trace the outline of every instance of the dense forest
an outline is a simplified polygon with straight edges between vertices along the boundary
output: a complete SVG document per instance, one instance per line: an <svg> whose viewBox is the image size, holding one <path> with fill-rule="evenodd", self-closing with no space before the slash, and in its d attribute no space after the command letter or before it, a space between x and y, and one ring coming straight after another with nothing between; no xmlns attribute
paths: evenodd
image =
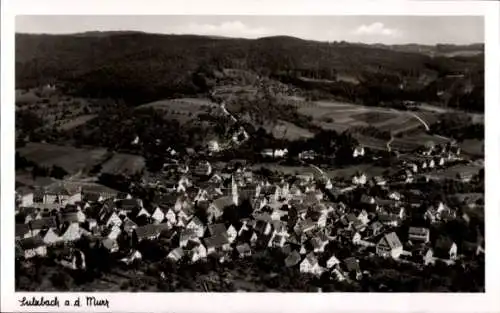
<svg viewBox="0 0 500 313"><path fill-rule="evenodd" d="M120 98L128 104L135 105L159 99L204 93L208 89L207 79L226 68L235 68L253 72L265 77L272 77L286 83L294 85L306 91L314 91L322 97L333 97L370 105L376 105L410 100L434 103L472 111L484 111L484 54L448 57L441 53L434 57L415 48L354 44L339 42L318 42L283 36L262 38L257 40L218 38L188 35L163 35L128 32L110 32L73 35L16 35L16 83L19 88L23 88L53 83L68 91L82 96ZM433 50L447 52L471 47L437 47Z"/></svg>

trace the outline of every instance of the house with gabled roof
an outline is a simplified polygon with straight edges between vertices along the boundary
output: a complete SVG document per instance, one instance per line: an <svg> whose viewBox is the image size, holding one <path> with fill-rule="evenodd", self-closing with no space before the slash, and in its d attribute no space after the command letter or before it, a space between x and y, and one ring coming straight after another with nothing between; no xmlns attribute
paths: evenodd
<svg viewBox="0 0 500 313"><path fill-rule="evenodd" d="M252 251L250 246L248 243L244 243L237 246L236 245L236 250L240 258L250 257L252 255Z"/></svg>
<svg viewBox="0 0 500 313"><path fill-rule="evenodd" d="M344 264L347 271L350 275L355 276L355 277L357 280L361 280L362 276L362 272L360 267L359 264L359 260L358 260L354 257L349 257L344 260Z"/></svg>
<svg viewBox="0 0 500 313"><path fill-rule="evenodd" d="M269 241L267 246L270 247L279 248L277 247L282 248L285 244L287 237L283 235L277 234L273 234L275 235L272 235Z"/></svg>
<svg viewBox="0 0 500 313"><path fill-rule="evenodd" d="M422 227L409 227L408 235L408 239L413 242L422 242L426 243L429 242L430 238L430 232L428 228Z"/></svg>
<svg viewBox="0 0 500 313"><path fill-rule="evenodd" d="M47 255L47 247L40 236L33 236L35 237L24 238L18 241L18 243L21 249L22 249L23 255L25 259L29 259L35 257L35 256L44 257Z"/></svg>
<svg viewBox="0 0 500 313"><path fill-rule="evenodd" d="M203 237L203 236L205 232L205 226L198 217L194 216L186 226L186 229L192 229L196 233L199 238Z"/></svg>
<svg viewBox="0 0 500 313"><path fill-rule="evenodd" d="M330 269L340 264L341 262L337 259L335 255L332 255L326 262L326 268Z"/></svg>
<svg viewBox="0 0 500 313"><path fill-rule="evenodd" d="M238 235L238 233L233 225L230 225L227 230L226 232L227 232L228 239L230 243L233 243L236 239Z"/></svg>
<svg viewBox="0 0 500 313"><path fill-rule="evenodd" d="M105 238L108 238L112 240L116 240L121 233L121 228L115 225L112 226L107 228L106 228L102 231L101 236Z"/></svg>
<svg viewBox="0 0 500 313"><path fill-rule="evenodd" d="M81 229L79 224L75 222L71 223L64 223L60 229L59 232L61 235L62 240L65 242L71 242L76 241L80 239L82 235L82 229Z"/></svg>
<svg viewBox="0 0 500 313"><path fill-rule="evenodd" d="M456 243L450 238L446 236L440 236L436 241L433 248L433 255L438 258L452 260L452 261L457 259L458 253L458 248Z"/></svg>
<svg viewBox="0 0 500 313"><path fill-rule="evenodd" d="M218 223L216 224L212 224L208 225L208 230L209 236L217 236L215 235L227 236L227 232L226 227L223 223Z"/></svg>
<svg viewBox="0 0 500 313"><path fill-rule="evenodd" d="M391 257L395 259L399 258L399 257L403 252L403 246L399 238L395 232L390 232L392 233L385 234L376 245L376 252L379 256L386 257Z"/></svg>
<svg viewBox="0 0 500 313"><path fill-rule="evenodd" d="M41 230L38 234L38 236L42 238L43 242L48 246L56 245L57 244L62 241L61 235L59 231L55 228L49 228L47 229Z"/></svg>
<svg viewBox="0 0 500 313"><path fill-rule="evenodd" d="M198 262L198 261L206 259L207 255L207 250L205 246L199 241L189 241L185 248L186 252L187 255L192 263Z"/></svg>
<svg viewBox="0 0 500 313"><path fill-rule="evenodd" d="M34 236L38 234L41 230L45 230L51 228L57 228L57 221L55 217L47 217L49 218L44 218L33 220L32 221L28 223L29 227L31 230L31 236Z"/></svg>
<svg viewBox="0 0 500 313"><path fill-rule="evenodd" d="M232 196L225 196L217 199L212 202L209 206L207 212L209 221L212 222L220 218L223 214L225 208L235 205L235 201L234 203Z"/></svg>
<svg viewBox="0 0 500 313"><path fill-rule="evenodd" d="M307 273L319 276L323 273L323 269L319 264L317 259L313 252L307 254L303 261L300 264L300 272L303 273Z"/></svg>
<svg viewBox="0 0 500 313"><path fill-rule="evenodd" d="M175 225L177 222L177 217L173 209L171 208L167 210L165 214L165 220L169 222L170 224Z"/></svg>
<svg viewBox="0 0 500 313"><path fill-rule="evenodd" d="M369 230L372 236L376 236L382 233L384 226L380 221L374 221L374 222L370 224L370 226Z"/></svg>
<svg viewBox="0 0 500 313"><path fill-rule="evenodd" d="M157 239L163 231L167 230L169 229L168 224L164 223L162 224L149 224L135 228L134 231L136 235L139 242L145 239L152 240Z"/></svg>
<svg viewBox="0 0 500 313"><path fill-rule="evenodd" d="M128 265L134 262L142 259L142 255L140 252L140 251L133 249L135 250L130 251L130 253L125 257L119 260L122 262Z"/></svg>
<svg viewBox="0 0 500 313"><path fill-rule="evenodd" d="M102 222L108 227L112 225L121 226L122 222L122 220L118 215L116 212L111 212L109 213L108 213L102 217Z"/></svg>
<svg viewBox="0 0 500 313"><path fill-rule="evenodd" d="M16 222L15 227L15 239L18 240L24 238L31 237L31 232L28 224L17 224Z"/></svg>
<svg viewBox="0 0 500 313"><path fill-rule="evenodd" d="M231 248L227 236L221 235L217 235L204 239L204 242L207 249L207 254L211 254L217 252L225 252L230 251Z"/></svg>
<svg viewBox="0 0 500 313"><path fill-rule="evenodd" d="M198 235L194 229L185 229L180 233L179 240L179 247L183 248L187 246L190 241L199 242L200 242Z"/></svg>
<svg viewBox="0 0 500 313"><path fill-rule="evenodd" d="M397 227L400 225L401 221L399 214L383 213L382 212L377 215L378 219L383 225L388 226Z"/></svg>
<svg viewBox="0 0 500 313"><path fill-rule="evenodd" d="M151 218L153 219L154 223L158 224L163 222L165 218L165 213L161 208L157 206L153 211L152 215L151 213Z"/></svg>
<svg viewBox="0 0 500 313"><path fill-rule="evenodd" d="M184 250L181 248L179 247L174 249L167 255L166 259L175 263L181 260L184 256Z"/></svg>
<svg viewBox="0 0 500 313"><path fill-rule="evenodd" d="M116 239L110 239L112 238L103 237L101 241L103 247L107 249L110 253L115 253L119 251L119 247L118 243Z"/></svg>
<svg viewBox="0 0 500 313"><path fill-rule="evenodd" d="M123 220L123 228L125 232L130 234L131 233L135 230L138 226L134 221L127 217ZM120 227L120 226L121 225L117 226ZM114 225L116 224L111 224Z"/></svg>

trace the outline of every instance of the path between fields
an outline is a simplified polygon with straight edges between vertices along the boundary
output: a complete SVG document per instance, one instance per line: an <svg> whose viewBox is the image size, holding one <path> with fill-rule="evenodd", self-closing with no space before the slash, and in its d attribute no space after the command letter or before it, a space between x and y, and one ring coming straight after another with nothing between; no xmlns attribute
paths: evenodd
<svg viewBox="0 0 500 313"><path fill-rule="evenodd" d="M430 131L430 128L428 124L420 117L416 114L412 112L407 112L411 115L417 119L423 124L426 129L426 131Z"/></svg>
<svg viewBox="0 0 500 313"><path fill-rule="evenodd" d="M388 141L386 145L387 145L387 148L388 152L391 152L391 146L390 148L391 143L395 140L394 139L392 132L391 133L391 137L389 141Z"/></svg>

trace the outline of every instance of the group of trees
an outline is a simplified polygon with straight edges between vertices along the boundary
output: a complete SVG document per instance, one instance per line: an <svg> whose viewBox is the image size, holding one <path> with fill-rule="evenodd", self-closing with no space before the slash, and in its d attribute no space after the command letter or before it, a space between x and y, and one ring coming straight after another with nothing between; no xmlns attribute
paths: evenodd
<svg viewBox="0 0 500 313"><path fill-rule="evenodd" d="M475 139L484 140L484 123L474 123L471 116L467 114L461 113L446 113L441 115L439 120L435 123L431 125L431 132L453 138L460 141L467 139Z"/></svg>
<svg viewBox="0 0 500 313"><path fill-rule="evenodd" d="M180 95L195 95L207 91L217 79L214 72L226 68L236 68L255 72L262 76L272 76L284 82L288 82L306 90L321 90L330 95L371 105L400 100L427 101L440 101L436 94L436 84L422 85L418 80L425 75L430 77L437 76L436 82L441 85L449 75L463 74L470 78L474 87L472 92L461 93L458 106L472 110L483 110L484 82L481 78L484 65L483 56L463 57L432 58L427 55L413 52L402 52L382 47L357 44L312 42L289 37L274 37L255 40L227 39L223 40L198 36L177 36L129 33L109 33L100 35L72 36L16 35L16 44L20 47L16 67L16 82L20 87L58 81L62 87L85 96L123 98L128 104L137 104ZM358 79L358 84L337 80L339 73L345 73ZM399 84L408 81L413 82L411 87L400 89ZM34 59L21 51L38 51ZM55 57L59 62L47 62ZM102 36L108 37L105 41L100 40Z"/></svg>

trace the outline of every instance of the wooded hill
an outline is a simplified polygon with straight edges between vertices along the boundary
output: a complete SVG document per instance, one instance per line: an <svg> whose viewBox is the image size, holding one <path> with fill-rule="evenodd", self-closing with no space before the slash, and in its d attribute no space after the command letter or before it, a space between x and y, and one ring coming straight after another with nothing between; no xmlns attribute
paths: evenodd
<svg viewBox="0 0 500 313"><path fill-rule="evenodd" d="M449 105L467 110L482 111L484 107L484 54L450 56L440 53L433 57L428 54L429 48L421 50L421 46L390 46L355 44L340 42L329 43L304 40L285 36L268 37L254 40L210 37L189 35L164 35L135 32L92 32L72 35L42 35L16 34L16 88L24 88L53 83L67 91L83 96L119 98L130 104L134 105L165 98L204 93L216 72L226 68L234 68L254 72L262 76L271 77L309 91L319 91L321 97L330 96L377 106L381 103L406 100L423 101ZM477 51L481 45L463 47L459 46L435 46L434 51ZM346 81L343 77L353 78Z"/></svg>

